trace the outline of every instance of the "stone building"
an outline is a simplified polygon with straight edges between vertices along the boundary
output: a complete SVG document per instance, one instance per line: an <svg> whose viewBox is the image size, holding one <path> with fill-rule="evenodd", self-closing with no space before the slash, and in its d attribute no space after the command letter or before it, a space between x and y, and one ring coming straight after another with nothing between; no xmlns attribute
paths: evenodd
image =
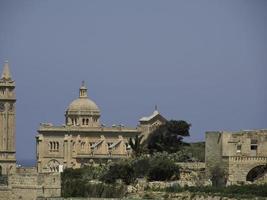
<svg viewBox="0 0 267 200"><path fill-rule="evenodd" d="M212 170L217 167L224 169L225 173L225 178L228 184L234 184L250 182L266 181L266 174L267 170L266 166L267 162L267 130L248 130L250 131L228 132L224 131L210 132L206 132L206 145L205 153L206 171L208 176L211 177Z"/></svg>
<svg viewBox="0 0 267 200"><path fill-rule="evenodd" d="M166 121L156 109L150 117L144 117L140 119L140 125L135 128L124 127L123 125L112 125L112 127L106 127L100 123L100 110L96 103L87 96L87 89L83 83L79 91L79 97L70 103L65 113L65 124L62 126L57 126L47 123L42 123L38 130L38 134L36 138L37 144L37 156L38 170L39 172L52 171L61 171L65 168L79 168L85 165L90 165L94 163L105 163L109 161L128 157L131 153L131 149L128 143L129 139L141 134L147 135L155 129L155 127Z"/></svg>
<svg viewBox="0 0 267 200"><path fill-rule="evenodd" d="M155 109L151 116L146 117L142 117L139 121L140 125L139 126L141 130L141 132L143 136L143 141L147 138L150 133L154 131L157 127L165 123L166 123L167 120L160 114L157 108L157 106L155 106Z"/></svg>
<svg viewBox="0 0 267 200"><path fill-rule="evenodd" d="M59 197L61 193L60 173L38 173L36 167L30 168L24 168L16 166L16 161L15 134L15 119L16 111L15 104L16 100L15 93L15 82L16 81L12 80L8 62L6 60L3 70L0 81L0 200L36 200L37 197Z"/></svg>
<svg viewBox="0 0 267 200"><path fill-rule="evenodd" d="M14 173L16 167L15 148L15 104L16 100L15 91L15 82L16 81L12 80L8 62L6 61L4 64L4 66L0 81L0 173L5 175L9 174Z"/></svg>

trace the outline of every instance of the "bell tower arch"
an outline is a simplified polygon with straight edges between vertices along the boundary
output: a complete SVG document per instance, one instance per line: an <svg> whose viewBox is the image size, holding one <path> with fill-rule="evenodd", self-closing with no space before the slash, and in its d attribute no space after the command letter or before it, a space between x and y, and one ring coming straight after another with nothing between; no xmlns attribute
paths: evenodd
<svg viewBox="0 0 267 200"><path fill-rule="evenodd" d="M15 82L16 81L12 80L8 61L5 61L2 73L0 80L0 165L2 169L2 175L6 175L10 174L14 172L16 168L16 159L15 152L16 154L15 145L15 116L16 118L15 105L16 100L15 93Z"/></svg>

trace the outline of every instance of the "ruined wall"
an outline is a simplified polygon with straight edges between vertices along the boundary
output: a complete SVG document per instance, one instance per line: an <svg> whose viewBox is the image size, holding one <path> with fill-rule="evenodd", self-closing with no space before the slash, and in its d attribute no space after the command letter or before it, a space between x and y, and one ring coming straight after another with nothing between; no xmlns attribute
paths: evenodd
<svg viewBox="0 0 267 200"><path fill-rule="evenodd" d="M248 131L228 132L207 132L206 135L206 170L207 174L210 178L210 173L213 167L217 165L223 168L228 176L228 184L245 183L247 180L247 176L250 171L257 166L266 165L267 161L267 130L246 130Z"/></svg>
<svg viewBox="0 0 267 200"><path fill-rule="evenodd" d="M229 175L228 180L229 178L229 184L244 183L246 182L246 178L250 170L251 170L255 167L262 165L266 165L267 161L267 158L265 157L242 157L232 156L234 157L229 157Z"/></svg>
<svg viewBox="0 0 267 200"><path fill-rule="evenodd" d="M16 174L9 175L6 185L0 185L0 200L36 200L37 197L59 197L61 193L61 181L59 173L37 173L36 168L18 168Z"/></svg>
<svg viewBox="0 0 267 200"><path fill-rule="evenodd" d="M0 200L13 200L11 196L12 192L10 188L6 185L0 185Z"/></svg>
<svg viewBox="0 0 267 200"><path fill-rule="evenodd" d="M222 161L222 156L221 158L222 152L222 133L220 132L206 132L206 137L205 154L206 172L207 177L210 177L211 175L211 171L216 165L220 165L221 167Z"/></svg>

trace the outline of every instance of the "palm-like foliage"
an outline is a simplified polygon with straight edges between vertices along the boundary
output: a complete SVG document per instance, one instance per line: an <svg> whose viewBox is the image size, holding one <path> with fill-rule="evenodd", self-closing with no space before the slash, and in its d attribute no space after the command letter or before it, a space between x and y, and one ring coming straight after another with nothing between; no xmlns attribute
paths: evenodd
<svg viewBox="0 0 267 200"><path fill-rule="evenodd" d="M132 149L133 153L134 156L137 157L141 155L143 151L143 145L141 143L143 136L143 135L138 136L137 134L134 139L132 138L129 139L129 144Z"/></svg>

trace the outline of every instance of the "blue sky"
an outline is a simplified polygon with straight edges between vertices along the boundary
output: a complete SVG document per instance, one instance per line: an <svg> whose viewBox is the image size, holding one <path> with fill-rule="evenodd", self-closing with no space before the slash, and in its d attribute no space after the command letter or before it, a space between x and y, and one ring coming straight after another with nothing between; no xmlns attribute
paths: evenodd
<svg viewBox="0 0 267 200"><path fill-rule="evenodd" d="M38 0L0 0L0 60L3 65L5 59L9 60L13 77L16 81L17 105L17 156L18 160L35 158L35 136L40 122L49 122L59 125L64 124L64 112L70 102L78 96L78 89L83 79L88 87L89 95L101 109L101 121L107 125L122 124L135 127L140 117L149 115L157 104L160 112L168 119L184 119L192 124L190 141L204 140L206 130L226 130L259 129L267 128L267 78L267 0L227 0L223 1L209 0L159 1L155 0L139 1L124 1L48 0L44 1Z"/></svg>

